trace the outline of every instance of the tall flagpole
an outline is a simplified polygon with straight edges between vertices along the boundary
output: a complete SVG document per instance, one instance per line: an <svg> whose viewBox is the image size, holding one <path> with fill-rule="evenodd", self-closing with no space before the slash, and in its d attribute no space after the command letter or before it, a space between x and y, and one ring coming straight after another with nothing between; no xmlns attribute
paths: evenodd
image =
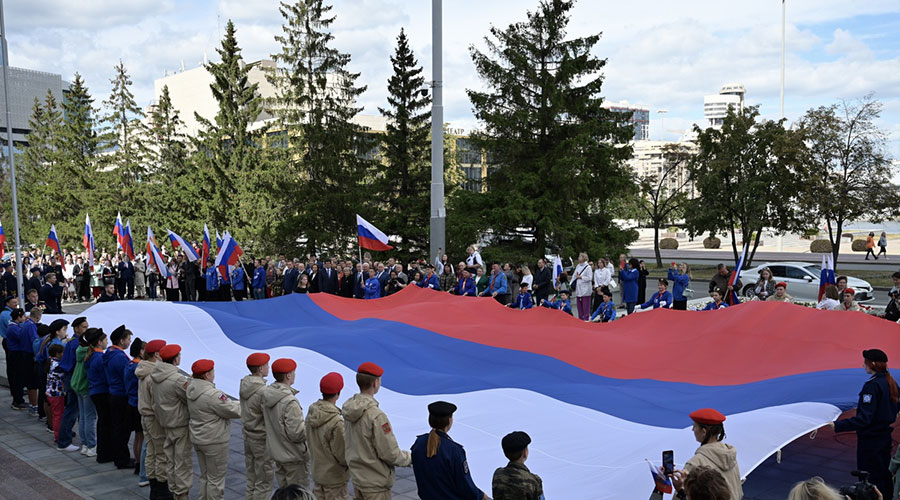
<svg viewBox="0 0 900 500"><path fill-rule="evenodd" d="M781 115L781 119L784 119L785 115L784 110L785 77L785 60L786 16L786 1L782 0L782 50L781 73L780 109Z"/></svg>
<svg viewBox="0 0 900 500"><path fill-rule="evenodd" d="M11 192L15 237L16 272L17 292L21 301L23 296L23 272L18 211L16 177L10 106L8 87L8 54L4 14L3 0L0 0L0 41L2 41L2 73L4 92L4 101L6 113L6 127L8 159L11 179Z"/></svg>
<svg viewBox="0 0 900 500"><path fill-rule="evenodd" d="M445 242L446 210L444 204L443 112L442 97L442 0L432 0L432 33L433 37L432 66L433 75L432 88L432 115L431 148L432 172L430 209L431 207L430 228L430 249L429 256L435 255L439 248L446 248Z"/></svg>

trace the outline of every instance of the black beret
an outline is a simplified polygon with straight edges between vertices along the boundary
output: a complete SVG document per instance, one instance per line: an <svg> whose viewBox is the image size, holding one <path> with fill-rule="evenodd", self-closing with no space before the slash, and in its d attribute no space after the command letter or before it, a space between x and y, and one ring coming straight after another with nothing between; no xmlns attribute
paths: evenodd
<svg viewBox="0 0 900 500"><path fill-rule="evenodd" d="M110 337L110 341L114 344L118 344L119 341L124 337L126 333L126 329L124 324L117 327L111 332Z"/></svg>
<svg viewBox="0 0 900 500"><path fill-rule="evenodd" d="M512 454L520 452L526 449L531 442L530 436L526 433L522 431L514 431L503 437L501 443L503 450L505 454Z"/></svg>
<svg viewBox="0 0 900 500"><path fill-rule="evenodd" d="M886 353L879 349L872 349L868 350L864 350L863 355L864 359L875 362L881 362L888 363L888 358Z"/></svg>
<svg viewBox="0 0 900 500"><path fill-rule="evenodd" d="M456 405L448 402L442 401L438 401L428 405L429 415L441 418L442 417L450 417L457 409Z"/></svg>
<svg viewBox="0 0 900 500"><path fill-rule="evenodd" d="M93 344L101 339L105 334L101 328L88 328L84 335L84 340L89 344Z"/></svg>
<svg viewBox="0 0 900 500"><path fill-rule="evenodd" d="M63 319L55 319L49 326L49 328L51 332L55 332L62 328L64 326L68 326L69 322L67 320Z"/></svg>

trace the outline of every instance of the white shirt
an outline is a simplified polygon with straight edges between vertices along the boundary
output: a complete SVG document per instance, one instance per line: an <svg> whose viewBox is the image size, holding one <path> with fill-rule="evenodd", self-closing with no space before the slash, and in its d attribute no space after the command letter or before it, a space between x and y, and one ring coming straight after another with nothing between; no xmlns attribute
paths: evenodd
<svg viewBox="0 0 900 500"><path fill-rule="evenodd" d="M817 309L824 310L837 310L841 305L839 301L837 300L825 297L824 299L817 304Z"/></svg>
<svg viewBox="0 0 900 500"><path fill-rule="evenodd" d="M534 277L532 274L528 274L530 275L524 275L522 278L521 283L524 284L528 284L530 292L532 290Z"/></svg>
<svg viewBox="0 0 900 500"><path fill-rule="evenodd" d="M593 273L590 267L590 264L585 262L578 265L573 273L574 279L576 281L575 286L575 293L576 297L590 296L592 292Z"/></svg>
<svg viewBox="0 0 900 500"><path fill-rule="evenodd" d="M612 278L612 275L608 267L600 267L594 271L593 279L595 288L597 287L608 286Z"/></svg>
<svg viewBox="0 0 900 500"><path fill-rule="evenodd" d="M467 266L473 267L477 264L484 267L484 263L478 251L474 251L473 254L469 255L466 260Z"/></svg>

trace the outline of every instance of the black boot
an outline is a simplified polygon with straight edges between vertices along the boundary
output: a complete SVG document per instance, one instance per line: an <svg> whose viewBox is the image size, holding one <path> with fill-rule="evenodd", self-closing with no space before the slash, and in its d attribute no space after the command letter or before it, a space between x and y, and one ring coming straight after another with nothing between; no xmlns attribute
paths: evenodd
<svg viewBox="0 0 900 500"><path fill-rule="evenodd" d="M158 489L158 481L155 479L149 479L150 487L149 500L157 500L159 492Z"/></svg>
<svg viewBox="0 0 900 500"><path fill-rule="evenodd" d="M134 469L133 474L135 475L139 475L140 471L140 463L139 461L135 461L134 465Z"/></svg>
<svg viewBox="0 0 900 500"><path fill-rule="evenodd" d="M169 489L167 481L158 481L158 491L157 500L174 500L174 496Z"/></svg>

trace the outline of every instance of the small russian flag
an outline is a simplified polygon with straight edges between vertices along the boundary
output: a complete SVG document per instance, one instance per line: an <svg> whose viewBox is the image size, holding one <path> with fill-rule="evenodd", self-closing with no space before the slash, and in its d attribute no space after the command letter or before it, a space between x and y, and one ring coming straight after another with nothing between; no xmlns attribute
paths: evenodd
<svg viewBox="0 0 900 500"><path fill-rule="evenodd" d="M380 230L357 214L358 236L359 246L369 250L380 251L393 250L392 246L388 245L388 237Z"/></svg>
<svg viewBox="0 0 900 500"><path fill-rule="evenodd" d="M65 270L65 266L64 259L62 255L61 248L55 227L55 225L51 225L50 231L46 241L46 245L52 249L56 251L62 269Z"/></svg>
<svg viewBox="0 0 900 500"><path fill-rule="evenodd" d="M664 475L661 469L655 466L647 460L652 476L656 486L656 489L663 493L669 494L673 492L673 484L670 478Z"/></svg>
<svg viewBox="0 0 900 500"><path fill-rule="evenodd" d="M5 233L2 226L2 222L0 222L0 258L2 258L5 254L5 245L7 240L6 237Z"/></svg>
<svg viewBox="0 0 900 500"><path fill-rule="evenodd" d="M190 262L196 261L199 257L192 245L185 241L182 237L170 230L167 230L173 248L181 247L185 253L186 256Z"/></svg>

